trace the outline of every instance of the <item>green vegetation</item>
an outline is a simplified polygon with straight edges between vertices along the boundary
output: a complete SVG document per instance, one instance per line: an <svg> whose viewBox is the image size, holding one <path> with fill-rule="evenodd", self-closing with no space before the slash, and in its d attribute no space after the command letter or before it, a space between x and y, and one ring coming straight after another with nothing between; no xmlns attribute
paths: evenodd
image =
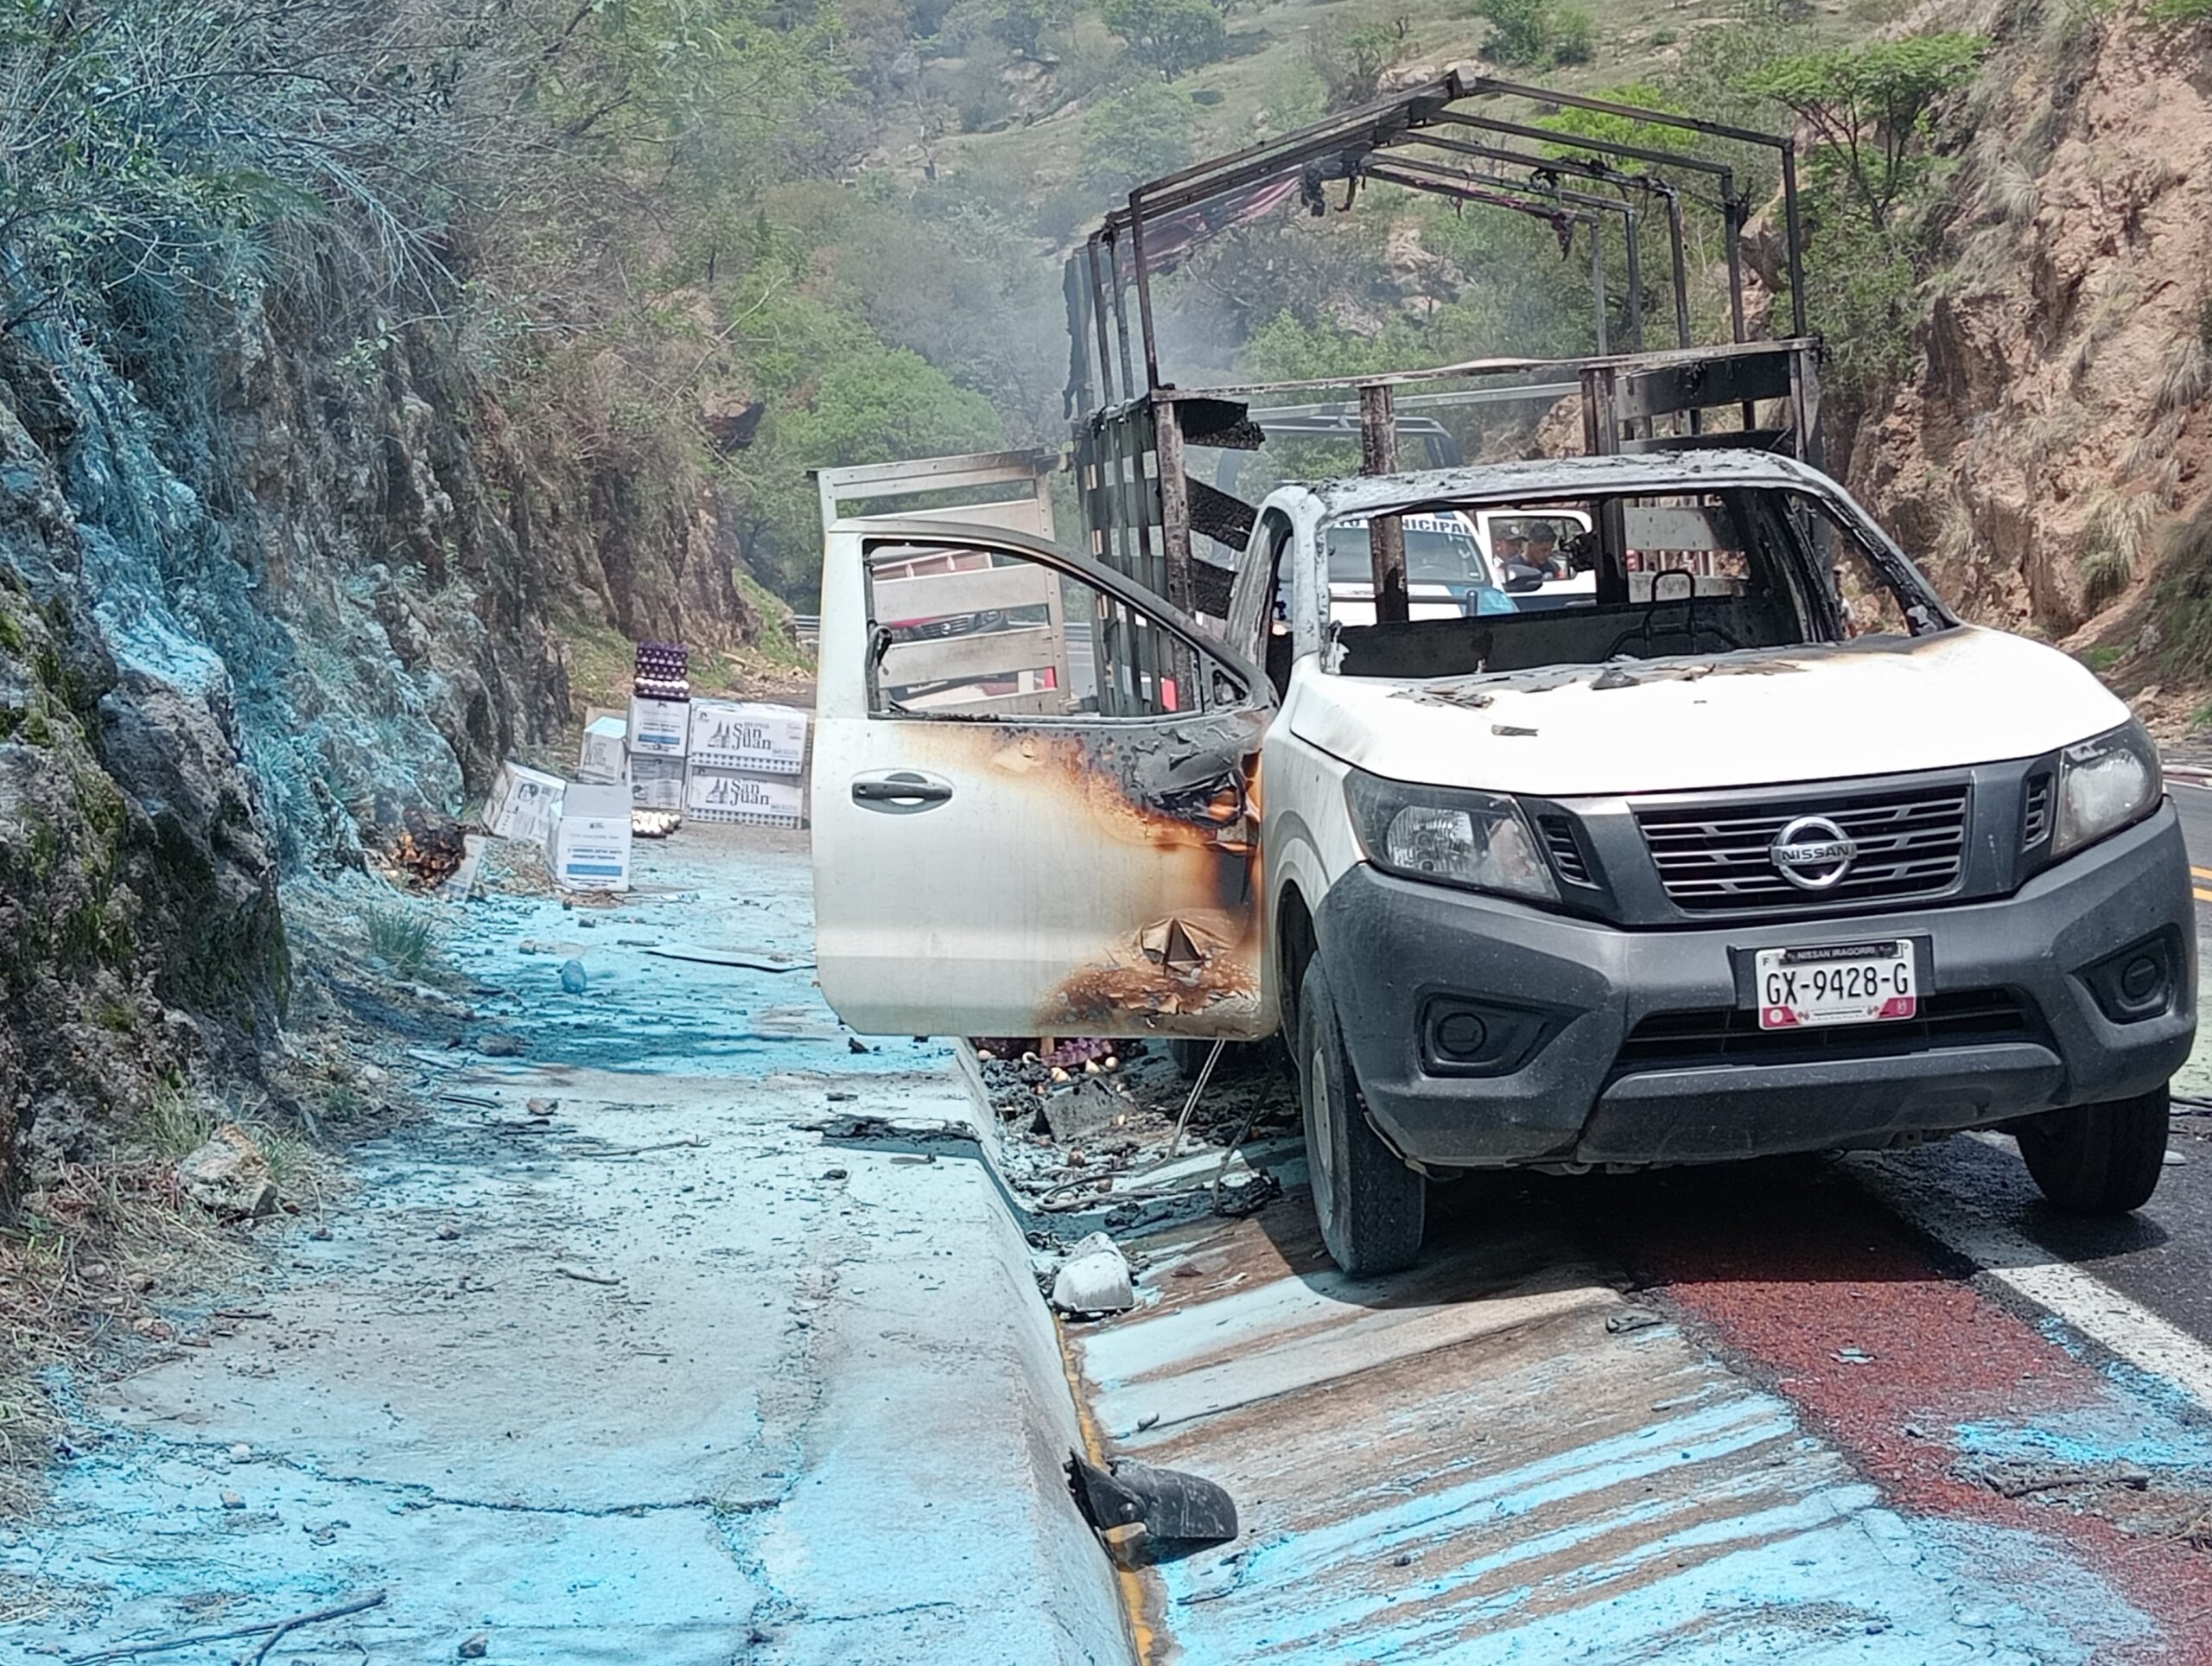
<svg viewBox="0 0 2212 1666"><path fill-rule="evenodd" d="M1135 183L1372 99L1395 68L1476 56L1576 86L1777 130L1799 120L1817 137L1806 169L1813 316L1832 344L1831 386L1845 406L1901 368L1931 258L1929 211L1942 184L1938 127L1982 43L1955 33L1867 43L1896 8L1870 0L1847 12L1752 0L1691 28L1675 1L1368 0L508 0L458 20L373 13L342 0L112 0L96 9L24 1L0 20L0 54L38 69L0 86L0 332L74 316L129 373L153 379L175 341L219 340L224 317L256 306L317 320L339 380L368 391L426 323L461 349L471 377L518 416L518 441L589 459L633 525L666 518L678 479L717 485L745 578L810 606L819 552L809 468L934 451L1059 442L1065 353L1058 256ZM1177 340L1210 370L1319 375L1503 351L1573 352L1594 345L1585 243L1538 219L1466 212L1373 185L1358 214L1284 215L1219 237L1160 285ZM1690 218L1696 320L1708 335L1725 322L1720 220L1700 207ZM1551 120L1567 154L1578 137L1681 138L1572 110ZM1734 157L1755 208L1775 184L1770 161ZM739 437L712 437L703 412L758 409ZM1617 270L1608 300L1618 340L1633 307ZM2005 198L2006 219L2033 214L2032 180Z"/></svg>
<svg viewBox="0 0 2212 1666"><path fill-rule="evenodd" d="M1793 111L1823 142L1813 153L1814 181L1830 197L1847 200L1878 230L1888 230L1901 200L1926 184L1932 167L1933 107L1937 100L1964 87L1990 44L1984 37L1948 31L1791 56L1749 79L1746 90Z"/></svg>
<svg viewBox="0 0 2212 1666"><path fill-rule="evenodd" d="M1192 160L1192 140L1198 113L1185 93L1159 80L1146 79L1100 99L1083 118L1083 177L1102 202L1125 195L1133 186L1178 170Z"/></svg>
<svg viewBox="0 0 2212 1666"><path fill-rule="evenodd" d="M1485 53L1495 63L1512 68L1587 64L1595 55L1595 27L1588 13L1554 0L1474 0L1473 13L1489 22L1491 30L1484 45Z"/></svg>
<svg viewBox="0 0 2212 1666"><path fill-rule="evenodd" d="M406 976L418 978L431 963L436 952L436 937L429 917L421 911L396 906L370 909L365 920L365 939L369 951Z"/></svg>
<svg viewBox="0 0 2212 1666"><path fill-rule="evenodd" d="M1228 38L1223 15L1209 0L1099 0L1099 15L1107 28L1126 43L1133 57L1166 75L1179 75L1215 60L1226 53Z"/></svg>

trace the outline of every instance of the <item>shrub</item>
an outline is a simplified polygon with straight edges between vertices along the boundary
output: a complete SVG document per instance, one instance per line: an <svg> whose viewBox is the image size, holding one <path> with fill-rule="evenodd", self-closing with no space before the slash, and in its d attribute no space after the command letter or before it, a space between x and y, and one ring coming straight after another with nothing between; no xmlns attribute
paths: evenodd
<svg viewBox="0 0 2212 1666"><path fill-rule="evenodd" d="M1139 84L1101 100L1084 115L1081 139L1081 172L1091 190L1112 195L1124 194L1134 186L1179 169L1191 159L1191 135L1197 114L1189 99L1155 79Z"/></svg>
<svg viewBox="0 0 2212 1666"><path fill-rule="evenodd" d="M1364 24L1341 34L1318 34L1309 39L1308 53L1312 67L1323 83L1327 110L1350 109L1370 101L1377 96L1381 77L1404 53L1403 39L1389 28Z"/></svg>
<svg viewBox="0 0 2212 1666"><path fill-rule="evenodd" d="M1124 41L1133 56L1170 76L1184 73L1221 58L1227 50L1227 32L1221 13L1207 0L1103 0L1099 14L1107 29Z"/></svg>
<svg viewBox="0 0 2212 1666"><path fill-rule="evenodd" d="M1559 66L1585 65L1595 60L1595 27L1590 14L1577 8L1567 7L1559 11L1551 30L1550 49L1551 61Z"/></svg>
<svg viewBox="0 0 2212 1666"><path fill-rule="evenodd" d="M1552 0L1475 0L1474 14L1488 22L1491 29L1484 47L1484 54L1497 64L1510 67L1542 65L1550 61Z"/></svg>

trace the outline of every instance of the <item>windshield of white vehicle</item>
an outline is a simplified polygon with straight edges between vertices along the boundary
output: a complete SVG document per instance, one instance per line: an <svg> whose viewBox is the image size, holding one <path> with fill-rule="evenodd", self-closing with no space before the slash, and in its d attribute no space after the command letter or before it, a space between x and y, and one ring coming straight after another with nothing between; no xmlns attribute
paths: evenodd
<svg viewBox="0 0 2212 1666"><path fill-rule="evenodd" d="M1457 517L1409 516L1402 518L1408 584L1485 585L1492 583L1480 550L1466 524ZM1328 531L1328 569L1331 585L1371 585L1371 563L1366 521L1348 518L1333 524Z"/></svg>
<svg viewBox="0 0 2212 1666"><path fill-rule="evenodd" d="M1930 633L1954 623L1920 575L1876 534L1808 493L1767 486L1659 495L1586 496L1473 508L1494 531L1510 525L1543 560L1514 559L1504 575L1513 609L1389 623L1339 623L1326 664L1344 675L1460 676L1657 658L1707 656ZM1409 506L1405 519L1439 517L1459 505ZM1335 573L1342 522L1330 532L1331 572ZM1364 553L1365 524L1351 538Z"/></svg>

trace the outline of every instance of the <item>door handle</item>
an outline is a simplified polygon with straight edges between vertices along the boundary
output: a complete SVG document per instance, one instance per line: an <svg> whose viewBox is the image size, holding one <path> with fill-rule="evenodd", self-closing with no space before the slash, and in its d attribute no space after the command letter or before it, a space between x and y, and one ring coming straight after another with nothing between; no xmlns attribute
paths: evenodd
<svg viewBox="0 0 2212 1666"><path fill-rule="evenodd" d="M941 778L916 771L892 770L855 777L850 787L854 803L881 812L899 814L917 813L949 801L953 796L953 784Z"/></svg>

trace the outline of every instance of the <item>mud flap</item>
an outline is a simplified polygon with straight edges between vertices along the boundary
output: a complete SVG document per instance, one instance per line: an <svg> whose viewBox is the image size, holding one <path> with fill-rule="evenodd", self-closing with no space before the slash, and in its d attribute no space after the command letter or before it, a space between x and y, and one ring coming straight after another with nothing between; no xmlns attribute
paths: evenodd
<svg viewBox="0 0 2212 1666"><path fill-rule="evenodd" d="M1164 1542L1193 1544L1223 1542L1236 1538L1239 1529L1235 1503L1221 1485L1188 1473L1122 1459L1103 1469L1071 1452L1066 1468L1071 1491L1084 1518L1102 1536L1132 1527L1142 1527L1146 1542L1156 1546Z"/></svg>

